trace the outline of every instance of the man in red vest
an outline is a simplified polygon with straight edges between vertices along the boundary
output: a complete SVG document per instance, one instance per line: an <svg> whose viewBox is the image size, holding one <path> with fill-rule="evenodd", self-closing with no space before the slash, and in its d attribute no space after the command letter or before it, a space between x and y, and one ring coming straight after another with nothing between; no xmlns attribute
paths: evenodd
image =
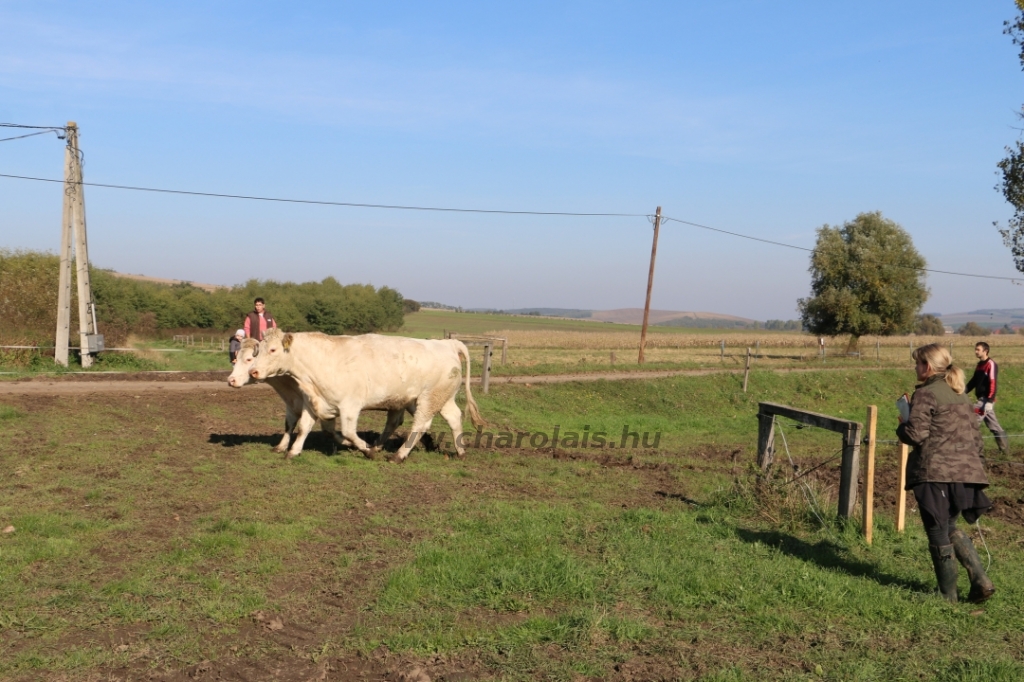
<svg viewBox="0 0 1024 682"><path fill-rule="evenodd" d="M1000 452L1004 455L1008 455L1008 441L1006 432L999 423L994 411L994 404L996 400L998 367L994 360L989 356L990 348L988 343L980 341L975 344L975 354L979 361L977 365L973 376L966 386L965 393L975 390L977 400L975 411L993 434Z"/></svg>
<svg viewBox="0 0 1024 682"><path fill-rule="evenodd" d="M265 308L264 298L258 297L254 301L254 310L247 315L244 325L245 337L252 338L262 342L266 330L277 326L275 321L271 314Z"/></svg>

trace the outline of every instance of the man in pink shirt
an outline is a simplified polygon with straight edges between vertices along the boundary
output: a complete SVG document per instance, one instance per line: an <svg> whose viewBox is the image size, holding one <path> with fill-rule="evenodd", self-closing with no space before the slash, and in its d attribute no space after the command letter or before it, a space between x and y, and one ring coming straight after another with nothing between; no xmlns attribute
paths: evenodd
<svg viewBox="0 0 1024 682"><path fill-rule="evenodd" d="M264 298L258 297L254 301L254 310L247 315L244 325L244 330L246 338L253 338L258 341L262 341L266 330L270 328L276 328L276 323L273 317L265 308Z"/></svg>

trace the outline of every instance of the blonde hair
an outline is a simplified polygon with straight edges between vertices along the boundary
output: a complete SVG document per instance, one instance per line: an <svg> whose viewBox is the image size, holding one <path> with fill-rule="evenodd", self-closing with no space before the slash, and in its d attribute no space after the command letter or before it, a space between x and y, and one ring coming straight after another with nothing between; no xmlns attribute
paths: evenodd
<svg viewBox="0 0 1024 682"><path fill-rule="evenodd" d="M954 365L950 352L946 347L933 343L918 348L912 352L912 356L915 361L921 361L928 365L937 375L943 376L946 382L955 393L960 394L964 393L965 387L965 377L963 371Z"/></svg>

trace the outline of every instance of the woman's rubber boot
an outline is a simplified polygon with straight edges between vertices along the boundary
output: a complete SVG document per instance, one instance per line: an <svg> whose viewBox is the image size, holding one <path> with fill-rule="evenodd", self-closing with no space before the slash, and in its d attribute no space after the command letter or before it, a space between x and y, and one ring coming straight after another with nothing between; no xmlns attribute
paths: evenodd
<svg viewBox="0 0 1024 682"><path fill-rule="evenodd" d="M959 567L954 558L954 545L936 546L930 544L929 549L936 575L939 591L942 597L952 603L957 603L957 582Z"/></svg>
<svg viewBox="0 0 1024 682"><path fill-rule="evenodd" d="M971 539L964 531L957 529L950 533L950 538L959 562L964 566L968 573L971 585L968 601L974 603L981 603L990 598L995 592L995 587L984 570L981 560Z"/></svg>

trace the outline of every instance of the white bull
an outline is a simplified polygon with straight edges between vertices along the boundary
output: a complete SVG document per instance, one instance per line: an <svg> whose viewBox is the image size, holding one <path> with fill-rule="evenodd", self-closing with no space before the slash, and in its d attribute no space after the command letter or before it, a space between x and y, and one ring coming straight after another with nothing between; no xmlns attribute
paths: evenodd
<svg viewBox="0 0 1024 682"><path fill-rule="evenodd" d="M400 410L415 402L411 433L395 455L395 461L403 461L439 411L450 426L458 454L463 456L462 433L462 414L454 398L462 382L462 359L466 362L465 385L467 411L474 425L481 428L484 424L470 390L470 358L467 347L458 340L425 340L369 334L357 336L329 336L316 332L284 333L270 329L260 344L257 356L249 371L252 377L259 380L285 375L293 376L305 398L305 411L322 418L336 418L336 428L364 454L372 456L371 448L356 434L356 422L362 409ZM300 430L287 455L292 458L300 453L304 437Z"/></svg>
<svg viewBox="0 0 1024 682"><path fill-rule="evenodd" d="M273 450L277 452L285 452L288 448L292 431L298 426L303 442L318 418L305 408L305 400L296 380L288 374L266 378L265 382L277 392L285 404L286 412L284 437ZM250 337L243 340L232 371L228 378L228 385L237 389L247 384L251 378L249 373L260 343ZM403 409L389 410L385 426L376 444L377 448L381 447L398 427L402 424L404 411L414 414L415 405L410 405ZM334 418L321 419L321 425L324 432L331 434L337 443L347 446L352 444L336 432Z"/></svg>

